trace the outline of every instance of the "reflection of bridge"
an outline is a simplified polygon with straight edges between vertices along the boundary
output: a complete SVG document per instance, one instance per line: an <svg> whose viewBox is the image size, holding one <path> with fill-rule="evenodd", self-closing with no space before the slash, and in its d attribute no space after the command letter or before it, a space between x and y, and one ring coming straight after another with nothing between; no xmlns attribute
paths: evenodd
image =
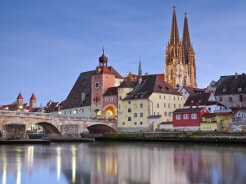
<svg viewBox="0 0 246 184"><path fill-rule="evenodd" d="M88 129L89 133L96 134L101 134L107 132L112 132L116 131L116 123L115 121L80 118L56 116L46 113L20 112L12 111L0 111L0 129L1 133L4 138L19 137L24 137L27 131L33 131L38 125L42 127L44 132L49 136L59 135L64 136L76 136L82 132L83 130Z"/></svg>

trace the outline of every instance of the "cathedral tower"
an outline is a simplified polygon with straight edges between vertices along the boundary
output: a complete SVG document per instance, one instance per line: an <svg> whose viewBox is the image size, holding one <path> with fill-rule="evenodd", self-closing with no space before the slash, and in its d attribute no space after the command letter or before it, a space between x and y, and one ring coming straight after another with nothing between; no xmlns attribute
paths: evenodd
<svg viewBox="0 0 246 184"><path fill-rule="evenodd" d="M166 48L165 61L165 79L171 86L175 88L179 85L184 86L197 87L196 80L196 74L195 57L195 53L191 44L188 26L188 22L186 13L185 13L183 33L183 38L180 42L178 27L176 15L176 9L174 5L173 10L172 24L170 38Z"/></svg>

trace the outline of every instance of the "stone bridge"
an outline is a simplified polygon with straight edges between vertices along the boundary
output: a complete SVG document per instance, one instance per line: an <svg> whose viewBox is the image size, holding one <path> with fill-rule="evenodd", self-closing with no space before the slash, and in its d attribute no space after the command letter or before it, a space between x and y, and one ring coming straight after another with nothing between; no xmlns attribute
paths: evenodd
<svg viewBox="0 0 246 184"><path fill-rule="evenodd" d="M102 134L108 132L115 132L117 127L116 126L116 121L80 118L57 116L51 114L45 113L22 112L14 111L0 111L0 137L7 138L24 138L28 132L34 133L42 132L46 135L51 137L54 136L59 136L63 137L70 136L77 136L84 131L90 131L87 133L94 134Z"/></svg>

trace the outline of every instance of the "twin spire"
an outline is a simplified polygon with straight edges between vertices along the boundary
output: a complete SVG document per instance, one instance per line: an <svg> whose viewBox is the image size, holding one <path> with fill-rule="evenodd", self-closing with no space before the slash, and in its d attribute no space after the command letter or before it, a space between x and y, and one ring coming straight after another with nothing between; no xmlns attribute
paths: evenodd
<svg viewBox="0 0 246 184"><path fill-rule="evenodd" d="M177 7L173 6L173 12L172 23L170 39L170 44L176 45L179 44L180 40L178 29L177 19L176 14L176 8ZM188 47L191 47L190 37L189 33L188 24L187 13L185 12L184 22L183 35L183 39L182 37L183 43L184 45Z"/></svg>

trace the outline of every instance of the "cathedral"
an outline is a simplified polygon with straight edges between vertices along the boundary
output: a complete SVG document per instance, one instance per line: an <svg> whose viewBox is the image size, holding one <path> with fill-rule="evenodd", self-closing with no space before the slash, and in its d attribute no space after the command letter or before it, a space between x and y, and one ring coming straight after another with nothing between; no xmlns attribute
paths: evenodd
<svg viewBox="0 0 246 184"><path fill-rule="evenodd" d="M186 12L185 15L184 20L183 35L182 40L180 39L179 34L177 21L176 14L176 10L174 5L173 9L173 13L171 29L170 39L167 44L165 56L165 79L171 86L175 88L181 86L189 86L195 88L197 87L196 78L195 52L191 44L188 26L188 22Z"/></svg>

